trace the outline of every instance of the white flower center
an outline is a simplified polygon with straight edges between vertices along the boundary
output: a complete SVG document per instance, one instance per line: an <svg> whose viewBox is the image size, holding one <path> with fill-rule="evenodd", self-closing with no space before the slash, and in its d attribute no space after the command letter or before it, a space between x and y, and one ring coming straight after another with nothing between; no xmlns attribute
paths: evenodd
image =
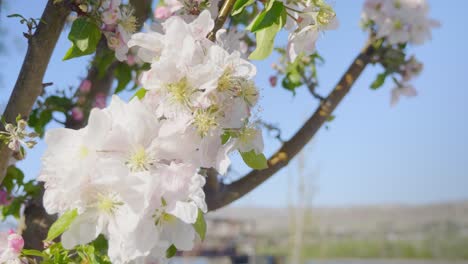
<svg viewBox="0 0 468 264"><path fill-rule="evenodd" d="M88 147L87 147L83 145L82 145L79 150L79 157L82 159L86 158L89 154L89 151Z"/></svg>
<svg viewBox="0 0 468 264"><path fill-rule="evenodd" d="M249 144L254 141L255 138L257 134L257 130L256 130L252 128L246 128L240 133L239 137L239 141L243 144Z"/></svg>
<svg viewBox="0 0 468 264"><path fill-rule="evenodd" d="M108 214L114 214L115 210L120 206L124 204L121 202L115 193L110 193L106 195L102 194L98 194L98 201L96 206L99 211Z"/></svg>
<svg viewBox="0 0 468 264"><path fill-rule="evenodd" d="M167 88L170 94L171 100L175 103L188 106L190 105L190 97L195 93L195 89L189 85L189 84L186 78L182 78L180 81L168 85Z"/></svg>
<svg viewBox="0 0 468 264"><path fill-rule="evenodd" d="M154 158L153 160L151 156L142 146L138 146L135 150L131 152L126 164L130 170L130 171L135 172L148 171L150 166L154 163Z"/></svg>
<svg viewBox="0 0 468 264"><path fill-rule="evenodd" d="M198 133L203 137L207 135L209 131L217 126L218 124L216 120L216 110L212 109L199 109L195 111L194 115L194 119L193 123L197 129Z"/></svg>

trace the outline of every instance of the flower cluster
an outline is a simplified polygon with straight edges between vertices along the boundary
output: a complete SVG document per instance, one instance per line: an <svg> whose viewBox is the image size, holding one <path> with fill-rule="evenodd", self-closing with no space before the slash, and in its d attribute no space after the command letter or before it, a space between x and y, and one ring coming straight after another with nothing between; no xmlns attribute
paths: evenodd
<svg viewBox="0 0 468 264"><path fill-rule="evenodd" d="M397 104L399 100L401 95L408 97L413 97L417 95L417 90L408 82L411 80L421 72L423 67L423 64L416 60L415 56L411 56L404 64L400 66L400 75L402 76L402 80L398 81L395 78L396 86L391 92L391 107Z"/></svg>
<svg viewBox="0 0 468 264"><path fill-rule="evenodd" d="M7 232L0 232L0 263L20 264L24 262L20 258L21 251L24 245L24 241L22 237L14 232L15 231L11 230Z"/></svg>
<svg viewBox="0 0 468 264"><path fill-rule="evenodd" d="M374 26L379 38L385 37L390 44L408 43L415 44L422 44L427 40L431 38L431 29L439 25L438 21L428 18L429 7L426 0L366 0L363 11L362 16L365 25L370 26Z"/></svg>
<svg viewBox="0 0 468 264"><path fill-rule="evenodd" d="M285 27L289 32L287 51L290 60L293 62L300 53L306 56L313 54L315 51L315 45L321 31L335 29L338 25L338 21L335 13L331 7L322 0L295 1L285 0L284 4L288 12L288 16Z"/></svg>
<svg viewBox="0 0 468 264"><path fill-rule="evenodd" d="M103 32L106 37L109 48L115 51L116 58L121 61L126 61L127 59L128 48L127 43L132 35L137 29L137 22L136 18L133 14L133 9L129 6L121 6L121 0L107 0L102 3L101 8L102 8L101 17L103 24Z"/></svg>
<svg viewBox="0 0 468 264"><path fill-rule="evenodd" d="M73 211L77 214L70 226L62 235L62 243L65 249L90 242L102 233L109 241L108 255L113 263L153 263L166 261L166 250L174 247L180 250L191 250L196 240L203 235L196 227L207 211L203 187L206 179L200 174L202 168L214 168L221 174L225 174L230 162L228 154L235 150L250 156L262 155L263 143L261 132L249 120L252 110L258 99L258 92L252 80L257 71L252 64L240 58L239 52L230 53L205 37L215 24L207 10L191 23L186 23L181 17L173 16L163 23L163 33L151 32L134 34L128 43L129 47L138 46L138 56L144 61L151 64L151 69L144 74L141 81L145 88L127 104L114 95L109 106L103 109L92 109L87 127L79 130L61 128L48 131L45 139L48 146L43 158L43 167L38 180L45 182L44 206L48 213L61 215Z"/></svg>

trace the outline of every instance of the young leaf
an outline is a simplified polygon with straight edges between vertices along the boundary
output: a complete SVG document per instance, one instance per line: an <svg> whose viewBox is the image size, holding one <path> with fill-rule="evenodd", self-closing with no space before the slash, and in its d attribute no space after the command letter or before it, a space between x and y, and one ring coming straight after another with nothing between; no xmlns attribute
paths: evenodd
<svg viewBox="0 0 468 264"><path fill-rule="evenodd" d="M41 251L30 249L24 249L21 251L23 255L28 256L34 256L38 257L47 258L47 255L41 252Z"/></svg>
<svg viewBox="0 0 468 264"><path fill-rule="evenodd" d="M166 251L166 258L168 258L168 259L173 257L175 256L177 252L177 248L172 244Z"/></svg>
<svg viewBox="0 0 468 264"><path fill-rule="evenodd" d="M234 5L233 8L232 16L235 16L241 13L246 7L255 3L255 0L237 0Z"/></svg>
<svg viewBox="0 0 468 264"><path fill-rule="evenodd" d="M222 145L223 145L231 138L231 134L230 133L226 131L227 132L224 132L221 136Z"/></svg>
<svg viewBox="0 0 468 264"><path fill-rule="evenodd" d="M274 1L271 7L271 8L263 10L252 22L248 27L248 29L252 32L256 32L262 29L267 28L273 25L274 24L278 24L281 19L282 19L283 13L286 14L286 11L282 2L276 1Z"/></svg>
<svg viewBox="0 0 468 264"><path fill-rule="evenodd" d="M260 23L254 27L257 29L262 28L255 32L257 44L256 48L253 52L249 57L249 59L256 60L260 60L264 59L270 55L273 50L274 46L274 41L277 33L281 30L285 23L286 19L286 11L281 3L276 5L277 8L273 7L270 9L275 9L281 11L279 15L275 17L275 21L270 25L266 27L264 26L268 23Z"/></svg>
<svg viewBox="0 0 468 264"><path fill-rule="evenodd" d="M68 229L74 220L78 215L77 209L75 209L66 212L55 221L50 228L47 236L46 241L51 241L58 237L59 236Z"/></svg>
<svg viewBox="0 0 468 264"><path fill-rule="evenodd" d="M266 157L262 154L256 154L254 150L252 150L248 152L242 152L240 153L242 157L242 158L247 165L253 169L260 170L268 168L268 165Z"/></svg>
<svg viewBox="0 0 468 264"><path fill-rule="evenodd" d="M371 89L375 90L381 87L384 83L387 76L387 74L385 71L384 73L378 74L376 79L375 79L371 85Z"/></svg>
<svg viewBox="0 0 468 264"><path fill-rule="evenodd" d="M72 47L68 50L63 60L67 60L73 58L94 53L96 49L98 43L101 37L101 32L98 26L89 19L85 17L80 17L75 20L72 25L68 38L72 43Z"/></svg>
<svg viewBox="0 0 468 264"><path fill-rule="evenodd" d="M132 99L135 97L136 97L141 100L142 99L143 99L146 94L147 90L145 88L141 88L132 96L131 100Z"/></svg>
<svg viewBox="0 0 468 264"><path fill-rule="evenodd" d="M114 93L117 94L125 89L132 79L132 75L131 71L132 71L129 65L124 63L120 63L117 67L115 71L115 75L118 81L118 83L117 88L116 88Z"/></svg>
<svg viewBox="0 0 468 264"><path fill-rule="evenodd" d="M206 233L206 221L205 221L203 212L199 209L198 211L198 215L196 221L193 225L194 228L197 233L202 241L205 239Z"/></svg>

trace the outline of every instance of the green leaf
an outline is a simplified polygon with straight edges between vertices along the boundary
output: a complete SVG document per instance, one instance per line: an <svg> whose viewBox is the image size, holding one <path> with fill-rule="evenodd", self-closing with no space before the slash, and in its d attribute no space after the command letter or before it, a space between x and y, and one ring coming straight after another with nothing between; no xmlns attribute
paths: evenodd
<svg viewBox="0 0 468 264"><path fill-rule="evenodd" d="M232 16L235 16L241 13L246 7L255 3L255 0L237 0L234 5L233 8Z"/></svg>
<svg viewBox="0 0 468 264"><path fill-rule="evenodd" d="M6 216L10 215L13 216L18 219L20 218L20 210L22 205L24 201L24 197L23 196L21 197L17 197L14 199L13 200L9 206L4 207L4 208L3 214Z"/></svg>
<svg viewBox="0 0 468 264"><path fill-rule="evenodd" d="M125 89L132 79L132 70L128 64L124 63L120 63L117 67L115 71L115 75L117 79L118 83L117 88L116 88L114 93L117 94Z"/></svg>
<svg viewBox="0 0 468 264"><path fill-rule="evenodd" d="M40 251L32 249L24 249L21 251L23 255L28 256L34 256L38 257L47 258L47 255L43 253Z"/></svg>
<svg viewBox="0 0 468 264"><path fill-rule="evenodd" d="M68 111L72 107L72 103L70 99L68 98L54 95L47 98L44 103L47 107L48 109L52 109L55 111L59 111L64 113Z"/></svg>
<svg viewBox="0 0 468 264"><path fill-rule="evenodd" d="M13 165L7 168L7 171L6 176L2 184L7 190L9 192L10 192L18 185L22 185L24 180L24 174L20 169Z"/></svg>
<svg viewBox="0 0 468 264"><path fill-rule="evenodd" d="M281 3L276 5L280 7L274 8L276 1L272 9L278 10L282 10L280 14L277 16L272 24L266 27L265 28L265 23L261 23L255 27L261 29L255 32L257 44L256 48L249 57L249 59L256 60L260 60L264 59L270 55L273 50L274 46L274 41L277 33L281 30L285 23L286 19L286 11Z"/></svg>
<svg viewBox="0 0 468 264"><path fill-rule="evenodd" d="M99 28L91 19L84 17L80 17L75 20L72 25L68 38L72 43L72 47L68 50L63 60L67 60L73 58L94 53L96 49L98 43L101 37L101 32Z"/></svg>
<svg viewBox="0 0 468 264"><path fill-rule="evenodd" d="M77 209L75 209L66 212L55 221L50 228L47 236L46 241L52 241L59 236L68 229L74 220L78 215Z"/></svg>
<svg viewBox="0 0 468 264"><path fill-rule="evenodd" d="M240 153L242 157L242 158L247 165L253 169L260 170L268 168L268 164L266 158L262 153L258 154L253 150L252 150L248 152L242 152Z"/></svg>
<svg viewBox="0 0 468 264"><path fill-rule="evenodd" d="M168 259L173 257L175 256L177 252L177 248L172 244L166 251L166 258L168 258Z"/></svg>
<svg viewBox="0 0 468 264"><path fill-rule="evenodd" d="M141 88L132 96L131 100L132 99L135 97L139 98L140 100L143 99L147 91L145 88Z"/></svg>
<svg viewBox="0 0 468 264"><path fill-rule="evenodd" d="M284 14L286 15L286 11L284 6L282 2L276 1L274 1L270 9L264 9L252 22L247 28L249 30L254 33L262 29L267 28L275 24L278 24Z"/></svg>
<svg viewBox="0 0 468 264"><path fill-rule="evenodd" d="M196 221L193 225L194 228L197 233L202 241L205 239L206 233L206 221L205 221L203 212L199 209Z"/></svg>
<svg viewBox="0 0 468 264"><path fill-rule="evenodd" d="M225 133L221 135L221 141L223 142L221 142L223 146L231 137L231 134L230 133L226 131Z"/></svg>
<svg viewBox="0 0 468 264"><path fill-rule="evenodd" d="M387 76L387 74L385 71L384 73L378 74L376 79L375 79L371 85L371 89L375 90L381 87L384 83Z"/></svg>

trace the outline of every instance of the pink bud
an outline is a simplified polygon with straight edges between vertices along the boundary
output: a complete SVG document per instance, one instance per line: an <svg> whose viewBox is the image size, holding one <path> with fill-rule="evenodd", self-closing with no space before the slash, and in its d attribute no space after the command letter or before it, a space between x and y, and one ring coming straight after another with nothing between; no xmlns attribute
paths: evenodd
<svg viewBox="0 0 468 264"><path fill-rule="evenodd" d="M130 54L127 56L127 63L130 67L131 66L135 65L136 61L135 58L136 57Z"/></svg>
<svg viewBox="0 0 468 264"><path fill-rule="evenodd" d="M82 121L84 117L84 115L82 109L79 107L73 107L71 111L71 115L73 119L73 120L78 121Z"/></svg>
<svg viewBox="0 0 468 264"><path fill-rule="evenodd" d="M19 235L14 233L8 236L8 247L14 252L19 254L23 248L24 246L24 241L22 237L22 236Z"/></svg>
<svg viewBox="0 0 468 264"><path fill-rule="evenodd" d="M164 6L161 6L156 8L154 14L155 18L163 20L169 18L172 14L172 13L169 8L168 8Z"/></svg>
<svg viewBox="0 0 468 264"><path fill-rule="evenodd" d="M6 206L10 204L11 204L12 200L9 195L9 193L5 190L1 189L0 192L0 205L2 205Z"/></svg>
<svg viewBox="0 0 468 264"><path fill-rule="evenodd" d="M96 96L93 106L101 109L106 107L106 98L107 96L103 93L98 93Z"/></svg>
<svg viewBox="0 0 468 264"><path fill-rule="evenodd" d="M274 87L277 85L277 77L275 76L270 76L269 79L270 84L273 88Z"/></svg>
<svg viewBox="0 0 468 264"><path fill-rule="evenodd" d="M90 80L86 79L82 81L79 87L79 91L82 93L86 94L87 93L91 90L92 84Z"/></svg>

